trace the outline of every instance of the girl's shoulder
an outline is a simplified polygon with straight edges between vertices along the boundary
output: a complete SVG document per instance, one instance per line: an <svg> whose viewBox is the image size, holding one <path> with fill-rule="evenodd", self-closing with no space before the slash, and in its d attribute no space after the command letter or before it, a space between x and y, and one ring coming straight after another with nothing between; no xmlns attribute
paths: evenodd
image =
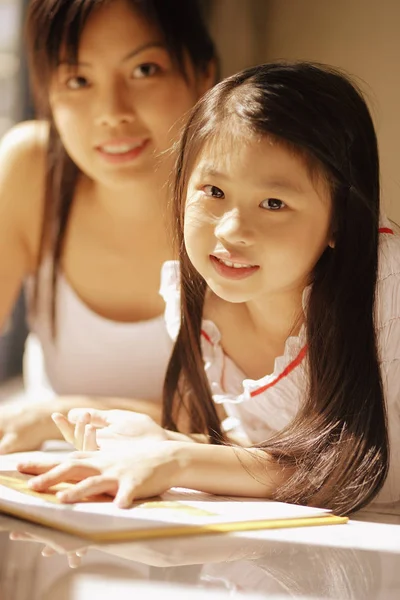
<svg viewBox="0 0 400 600"><path fill-rule="evenodd" d="M180 277L179 262L171 260L165 262L162 267L161 272L160 294L165 302L165 321L167 330L170 337L174 340L176 339L179 331L180 323Z"/></svg>
<svg viewBox="0 0 400 600"><path fill-rule="evenodd" d="M386 228L381 229L379 248L379 261L377 287L377 309L378 327L381 328L397 320L400 324L400 236L393 225L388 223Z"/></svg>
<svg viewBox="0 0 400 600"><path fill-rule="evenodd" d="M389 278L394 280L400 276L400 232L395 224L387 220L384 227L380 227L379 246L379 258L378 281L382 281Z"/></svg>
<svg viewBox="0 0 400 600"><path fill-rule="evenodd" d="M3 218L3 226L13 232L13 235L20 237L27 250L30 261L34 264L39 243L45 186L46 161L49 127L47 123L39 121L28 121L19 124L10 129L3 137L0 142L0 208Z"/></svg>
<svg viewBox="0 0 400 600"><path fill-rule="evenodd" d="M171 260L164 263L161 270L161 276L160 293L165 302L165 311L164 315L167 331L172 340L175 340L179 332L181 317L180 292L180 275L179 262ZM220 339L220 334L218 329L212 320L212 313L209 300L206 298L202 321L202 339L216 345Z"/></svg>

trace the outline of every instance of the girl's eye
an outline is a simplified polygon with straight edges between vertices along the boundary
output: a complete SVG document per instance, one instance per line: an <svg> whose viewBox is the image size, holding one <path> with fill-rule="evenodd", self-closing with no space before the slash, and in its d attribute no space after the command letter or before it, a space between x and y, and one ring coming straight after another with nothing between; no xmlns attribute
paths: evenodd
<svg viewBox="0 0 400 600"><path fill-rule="evenodd" d="M160 69L158 65L154 63L145 63L136 67L132 72L133 78L145 78L150 77L156 74L159 70Z"/></svg>
<svg viewBox="0 0 400 600"><path fill-rule="evenodd" d="M278 199L274 198L269 198L261 202L260 207L264 208L271 211L277 211L281 210L286 207L285 203L282 201Z"/></svg>
<svg viewBox="0 0 400 600"><path fill-rule="evenodd" d="M76 90L84 88L88 86L88 80L84 77L79 76L75 76L68 79L66 83L67 88L71 90Z"/></svg>
<svg viewBox="0 0 400 600"><path fill-rule="evenodd" d="M224 192L219 188L215 186L211 185L207 185L202 188L202 190L206 196L216 198L224 198Z"/></svg>

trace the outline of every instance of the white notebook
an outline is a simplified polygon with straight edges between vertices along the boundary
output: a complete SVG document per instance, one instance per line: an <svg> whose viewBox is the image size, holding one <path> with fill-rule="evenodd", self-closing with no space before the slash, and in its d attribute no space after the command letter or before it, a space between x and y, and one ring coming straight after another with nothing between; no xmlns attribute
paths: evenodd
<svg viewBox="0 0 400 600"><path fill-rule="evenodd" d="M55 496L55 492L71 484L62 484L53 488L52 493L40 493L32 491L27 485L27 481L30 477L14 471L0 472L0 511L17 517L97 542L142 539L171 536L176 536L276 528L337 524L347 523L347 518L334 516L327 510L256 499L247 499L216 496L204 493L176 488L156 498L137 502L129 509L119 509L108 496L100 496L77 504L69 505L61 504Z"/></svg>

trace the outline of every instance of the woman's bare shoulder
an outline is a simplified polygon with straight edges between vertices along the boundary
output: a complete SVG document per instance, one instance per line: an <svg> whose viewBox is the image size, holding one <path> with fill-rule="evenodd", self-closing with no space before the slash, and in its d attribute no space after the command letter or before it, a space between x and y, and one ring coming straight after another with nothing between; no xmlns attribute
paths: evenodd
<svg viewBox="0 0 400 600"><path fill-rule="evenodd" d="M40 121L28 121L16 125L5 134L0 142L0 208L3 218L3 225L12 235L22 239L33 261L39 243L45 187L46 159L49 130L48 123Z"/></svg>
<svg viewBox="0 0 400 600"><path fill-rule="evenodd" d="M37 172L38 161L45 159L47 150L49 131L49 124L44 121L26 121L18 124L11 128L3 137L0 142L0 150L1 166L2 170L9 165L16 166L17 162L19 166L24 166L33 172Z"/></svg>

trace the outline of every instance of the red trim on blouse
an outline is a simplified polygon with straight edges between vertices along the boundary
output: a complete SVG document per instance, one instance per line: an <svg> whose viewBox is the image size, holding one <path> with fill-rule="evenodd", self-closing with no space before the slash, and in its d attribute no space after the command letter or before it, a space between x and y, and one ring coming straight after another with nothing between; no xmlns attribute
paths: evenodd
<svg viewBox="0 0 400 600"><path fill-rule="evenodd" d="M211 339L208 335L204 330L201 330L201 334L206 340L206 341L212 345L213 345L213 343Z"/></svg>
<svg viewBox="0 0 400 600"><path fill-rule="evenodd" d="M282 379L289 375L303 360L307 353L308 347L306 344L301 350L298 355L282 372L276 379L269 383L261 387L256 390L253 390L250 394L251 398L261 394L271 387L275 385Z"/></svg>
<svg viewBox="0 0 400 600"><path fill-rule="evenodd" d="M387 227L383 227L378 229L379 233L392 234L394 235L394 231L390 228Z"/></svg>

